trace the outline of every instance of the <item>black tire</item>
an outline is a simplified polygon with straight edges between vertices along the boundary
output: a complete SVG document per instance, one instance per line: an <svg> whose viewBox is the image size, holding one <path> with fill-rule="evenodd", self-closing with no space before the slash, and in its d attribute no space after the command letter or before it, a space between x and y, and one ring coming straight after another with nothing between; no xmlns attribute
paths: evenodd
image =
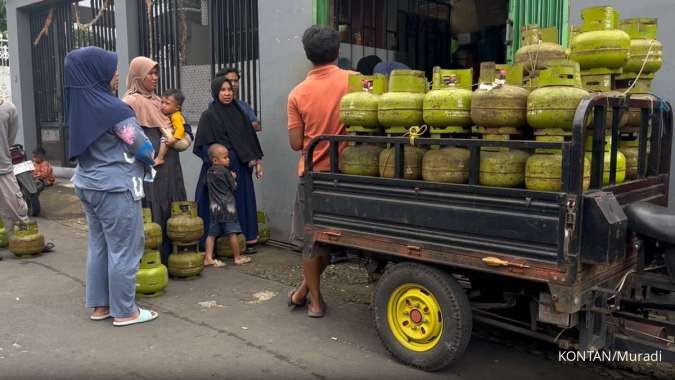
<svg viewBox="0 0 675 380"><path fill-rule="evenodd" d="M465 292L451 275L432 267L421 264L407 262L391 266L378 281L371 304L372 317L379 336L384 345L391 354L405 364L427 371L437 371L447 368L462 356L470 340L472 327L472 318L470 305ZM422 352L418 352L405 347L394 335L389 325L388 316L388 303L390 298L398 288L405 284L411 284L420 285L433 295L439 305L443 324L439 339L432 349Z"/></svg>

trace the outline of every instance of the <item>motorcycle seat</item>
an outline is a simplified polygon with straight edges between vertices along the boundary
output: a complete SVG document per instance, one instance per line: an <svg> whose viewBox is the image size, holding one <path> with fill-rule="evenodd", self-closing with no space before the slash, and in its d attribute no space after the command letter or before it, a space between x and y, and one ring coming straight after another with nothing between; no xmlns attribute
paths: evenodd
<svg viewBox="0 0 675 380"><path fill-rule="evenodd" d="M671 209L646 202L635 202L626 207L624 211L628 218L629 229L637 233L664 243L675 245L675 209Z"/></svg>

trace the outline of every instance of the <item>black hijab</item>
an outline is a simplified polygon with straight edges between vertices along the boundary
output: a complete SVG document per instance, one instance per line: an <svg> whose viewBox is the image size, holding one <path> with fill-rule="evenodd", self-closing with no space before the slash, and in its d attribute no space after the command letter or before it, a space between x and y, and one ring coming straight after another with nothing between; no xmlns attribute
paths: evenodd
<svg viewBox="0 0 675 380"><path fill-rule="evenodd" d="M199 155L203 147L207 147L212 144L217 143L235 151L240 162L245 164L263 157L262 150L255 131L234 100L228 104L222 104L218 99L220 90L227 79L223 76L214 78L211 85L211 92L214 100L202 114L199 123L194 146L194 153Z"/></svg>

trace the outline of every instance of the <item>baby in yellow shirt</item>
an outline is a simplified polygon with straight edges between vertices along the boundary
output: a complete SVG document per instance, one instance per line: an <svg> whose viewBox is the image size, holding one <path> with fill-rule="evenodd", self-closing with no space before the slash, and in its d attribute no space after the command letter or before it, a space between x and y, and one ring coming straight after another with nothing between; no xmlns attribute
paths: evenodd
<svg viewBox="0 0 675 380"><path fill-rule="evenodd" d="M181 112L182 105L185 98L181 91L176 89L169 89L162 95L161 110L165 115L170 116L171 124L171 128L160 128L164 137L162 138L158 155L155 159L155 167L164 164L166 155L170 147L179 152L188 149L192 142L190 135L185 132L185 120Z"/></svg>

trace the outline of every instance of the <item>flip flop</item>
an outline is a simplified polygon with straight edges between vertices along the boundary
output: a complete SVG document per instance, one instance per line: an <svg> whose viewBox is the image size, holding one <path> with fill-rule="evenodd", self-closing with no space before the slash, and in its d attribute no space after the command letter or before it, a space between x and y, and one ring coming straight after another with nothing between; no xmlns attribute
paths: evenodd
<svg viewBox="0 0 675 380"><path fill-rule="evenodd" d="M136 319L121 322L117 322L113 321L113 325L119 327L127 326L135 324L143 323L151 321L155 319L159 316L157 312L145 309L139 308L139 313Z"/></svg>
<svg viewBox="0 0 675 380"><path fill-rule="evenodd" d="M55 247L54 243L50 242L48 242L43 248L41 252L42 253L46 253L53 252L53 251Z"/></svg>
<svg viewBox="0 0 675 380"><path fill-rule="evenodd" d="M305 297L301 303L297 303L293 302L293 295L295 294L296 290L297 289L292 289L288 294L288 307L303 307L306 305L307 301L307 296L305 296Z"/></svg>
<svg viewBox="0 0 675 380"><path fill-rule="evenodd" d="M97 316L92 315L90 316L90 320L95 321L100 321L105 320L111 317L111 316L108 312L108 314Z"/></svg>
<svg viewBox="0 0 675 380"><path fill-rule="evenodd" d="M252 260L250 257L244 256L240 256L240 261L238 262L235 261L235 265L242 265L247 264L252 262Z"/></svg>
<svg viewBox="0 0 675 380"><path fill-rule="evenodd" d="M309 309L308 307L307 312L308 317L313 318L323 318L325 315L327 311L327 307L325 303L322 299L320 303L322 307L319 312L314 312Z"/></svg>
<svg viewBox="0 0 675 380"><path fill-rule="evenodd" d="M220 268L226 267L226 263L223 262L217 259L215 259L212 263L208 264L204 264L205 267L209 267Z"/></svg>

